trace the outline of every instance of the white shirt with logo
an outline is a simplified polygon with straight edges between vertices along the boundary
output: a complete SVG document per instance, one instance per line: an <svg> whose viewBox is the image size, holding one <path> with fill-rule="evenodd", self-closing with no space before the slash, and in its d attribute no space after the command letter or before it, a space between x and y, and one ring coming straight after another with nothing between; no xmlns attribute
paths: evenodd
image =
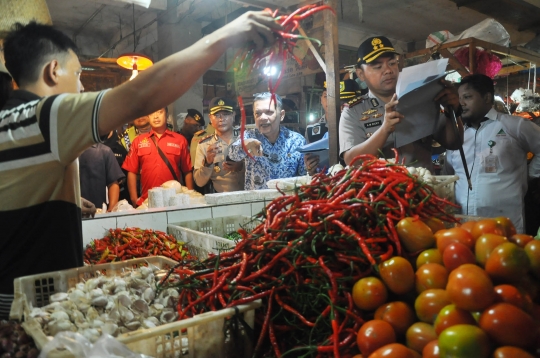
<svg viewBox="0 0 540 358"><path fill-rule="evenodd" d="M462 214L483 217L491 217L504 216L510 218L514 224L518 233L524 233L523 211L524 207L523 200L527 190L528 175L532 177L540 177L540 127L524 118L500 113L492 109L485 115L488 119L481 123L477 131L472 127L465 127L463 147L469 172L472 180L472 191L469 191L465 173L459 151L447 151L446 172L451 174L452 170L460 177L455 186L456 201L462 208ZM491 168L486 168L486 158L490 153L489 141L493 141L492 153L496 158L496 171ZM527 152L534 152L535 156L527 169Z"/></svg>

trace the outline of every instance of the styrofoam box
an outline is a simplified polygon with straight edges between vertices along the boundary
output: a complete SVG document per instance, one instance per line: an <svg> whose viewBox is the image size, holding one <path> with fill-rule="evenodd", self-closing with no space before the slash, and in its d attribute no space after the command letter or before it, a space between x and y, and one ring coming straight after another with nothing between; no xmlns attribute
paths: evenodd
<svg viewBox="0 0 540 358"><path fill-rule="evenodd" d="M227 318L234 316L236 312L235 308L227 308L219 311L203 313L190 318L149 329L143 329L119 335L116 339L135 352L158 358L190 358L225 357L225 340L223 330ZM36 320L29 317L30 304L35 307L40 307L48 304L48 299L51 294L58 292L65 292L80 282L100 274L111 276L118 274L127 268L133 268L147 263L155 265L161 268L168 268L177 264L174 260L158 256L129 260L120 262L89 266L23 277L15 279L15 298L10 315L11 319L20 319L24 312L25 320L22 325L26 332L34 339L36 345L40 350L49 340ZM236 309L249 326L253 328L255 309L261 306L261 300L244 305L237 306ZM56 351L49 352L48 358L72 358L75 356L67 351ZM250 351L252 347L244 347L244 351ZM251 352L246 352L247 356L251 356Z"/></svg>
<svg viewBox="0 0 540 358"><path fill-rule="evenodd" d="M233 192L229 192L209 194L205 194L205 199L207 204L214 205L226 204L237 203L249 202L259 200L257 195L252 191L235 191Z"/></svg>
<svg viewBox="0 0 540 358"><path fill-rule="evenodd" d="M307 184L311 182L312 177L308 175L303 176L294 177L286 178L274 179L267 181L267 185L269 189L275 189L277 188L286 192L295 190L295 187Z"/></svg>
<svg viewBox="0 0 540 358"><path fill-rule="evenodd" d="M217 254L221 251L232 249L236 244L234 241L224 238L225 235L236 231L242 227L248 231L250 231L258 225L259 221L254 221L251 217L235 215L235 216L222 217L218 218L199 220L184 221L168 225L168 233L172 235L179 241L185 242L190 253L201 259L207 258L209 253Z"/></svg>

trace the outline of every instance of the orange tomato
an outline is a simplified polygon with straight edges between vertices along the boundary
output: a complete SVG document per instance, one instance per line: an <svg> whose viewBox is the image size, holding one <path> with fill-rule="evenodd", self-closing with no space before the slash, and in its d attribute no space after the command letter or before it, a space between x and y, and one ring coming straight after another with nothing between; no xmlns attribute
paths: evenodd
<svg viewBox="0 0 540 358"><path fill-rule="evenodd" d="M438 358L440 357L440 353L438 344L438 340L434 340L434 341L429 342L424 348L422 352L422 357L425 358Z"/></svg>
<svg viewBox="0 0 540 358"><path fill-rule="evenodd" d="M393 328L388 322L381 320L371 320L363 324L359 330L357 336L357 345L363 356L367 357L376 350L388 344L395 343L396 341L396 335Z"/></svg>
<svg viewBox="0 0 540 358"><path fill-rule="evenodd" d="M494 219L484 219L476 222L472 230L471 234L475 240L483 234L490 233L502 236L505 236L505 231L501 225L497 223Z"/></svg>
<svg viewBox="0 0 540 358"><path fill-rule="evenodd" d="M424 322L417 322L410 326L406 333L406 346L418 352L422 352L425 346L430 342L437 339L437 335L432 325Z"/></svg>
<svg viewBox="0 0 540 358"><path fill-rule="evenodd" d="M527 243L525 247L525 251L529 259L530 265L530 271L538 278L540 278L540 240L534 240L528 243Z"/></svg>
<svg viewBox="0 0 540 358"><path fill-rule="evenodd" d="M488 307L495 300L495 294L492 282L486 272L478 266L471 264L463 264L450 273L449 279L446 289L449 299L453 303L459 308L470 311L480 311Z"/></svg>
<svg viewBox="0 0 540 358"><path fill-rule="evenodd" d="M504 346L496 349L493 355L493 358L534 358L534 356L530 354L526 351L522 349L516 347L508 346Z"/></svg>
<svg viewBox="0 0 540 358"><path fill-rule="evenodd" d="M503 282L515 282L520 280L528 271L530 266L530 262L524 249L513 243L509 242L500 245L495 248L487 260L485 266L485 270L494 281Z"/></svg>
<svg viewBox="0 0 540 358"><path fill-rule="evenodd" d="M399 238L406 251L411 252L416 252L430 248L434 246L435 240L432 232L428 225L427 225L419 219L407 217L398 222L396 226L396 230Z"/></svg>
<svg viewBox="0 0 540 358"><path fill-rule="evenodd" d="M472 230L474 226L476 223L476 221L469 221L464 223L458 227L460 227L465 230L472 234Z"/></svg>
<svg viewBox="0 0 540 358"><path fill-rule="evenodd" d="M394 343L387 345L380 348L371 354L368 358L391 358L389 357L396 358L415 358L411 351L403 345L398 343Z"/></svg>
<svg viewBox="0 0 540 358"><path fill-rule="evenodd" d="M395 256L383 262L379 266L379 273L380 277L390 291L397 294L404 294L410 291L414 288L415 280L415 274L412 266L410 262L404 258L399 256Z"/></svg>
<svg viewBox="0 0 540 358"><path fill-rule="evenodd" d="M441 289L445 289L448 279L449 274L447 269L443 266L437 263L428 263L423 265L418 268L415 274L415 282L416 292L420 293L428 289L438 288Z"/></svg>
<svg viewBox="0 0 540 358"><path fill-rule="evenodd" d="M537 328L535 323L531 316L515 306L507 303L497 303L484 311L481 316L479 321L479 325L499 347L507 345L514 346L526 349L533 346Z"/></svg>
<svg viewBox="0 0 540 358"><path fill-rule="evenodd" d="M426 225L430 227L432 233L436 233L440 230L445 230L446 228L444 222L439 219L435 217L431 217L426 219L422 219L422 220Z"/></svg>
<svg viewBox="0 0 540 358"><path fill-rule="evenodd" d="M451 243L458 242L463 244L472 250L474 246L474 240L470 233L460 227L456 227L442 231L440 231L435 235L437 247L442 254L445 248Z"/></svg>
<svg viewBox="0 0 540 358"><path fill-rule="evenodd" d="M417 269L423 265L428 263L432 263L443 264L442 257L442 253L436 248L433 248L422 251L418 256L416 262L416 267Z"/></svg>
<svg viewBox="0 0 540 358"><path fill-rule="evenodd" d="M473 316L470 312L456 307L453 303L442 308L436 318L434 324L434 328L437 334L438 335L447 328L456 325L461 324L476 325L476 321Z"/></svg>
<svg viewBox="0 0 540 358"><path fill-rule="evenodd" d="M416 314L420 321L429 323L433 323L441 309L451 303L447 293L444 289L430 289L426 290L419 294L415 301L415 308Z"/></svg>
<svg viewBox="0 0 540 358"><path fill-rule="evenodd" d="M376 310L374 315L374 319L383 320L389 323L393 327L396 334L398 336L404 335L409 327L413 324L416 318L414 311L407 303L400 301L394 301L382 305Z"/></svg>
<svg viewBox="0 0 540 358"><path fill-rule="evenodd" d="M534 237L530 235L524 234L515 234L511 236L507 236L509 241L512 242L521 247L524 248L529 242L534 240Z"/></svg>
<svg viewBox="0 0 540 358"><path fill-rule="evenodd" d="M388 294L387 289L382 281L375 277L365 277L356 282L353 288L352 293L353 301L358 308L368 311L374 310L387 301Z"/></svg>
<svg viewBox="0 0 540 358"><path fill-rule="evenodd" d="M475 251L476 262L480 264L483 267L494 249L499 245L509 241L503 236L492 234L484 234L476 239L474 253Z"/></svg>
<svg viewBox="0 0 540 358"><path fill-rule="evenodd" d="M440 352L440 357L481 358L485 358L489 357L491 349L489 339L485 332L477 326L472 325L460 324L448 328L441 332L438 339Z"/></svg>
<svg viewBox="0 0 540 358"><path fill-rule="evenodd" d="M494 219L497 224L502 228L504 232L504 236L508 237L509 238L517 233L515 227L509 218L505 217L495 217Z"/></svg>
<svg viewBox="0 0 540 358"><path fill-rule="evenodd" d="M516 287L512 285L506 284L502 284L494 287L495 293L496 294L495 301L496 303L503 302L511 304L521 309L526 310L530 309L532 304L532 300L528 296L523 293Z"/></svg>

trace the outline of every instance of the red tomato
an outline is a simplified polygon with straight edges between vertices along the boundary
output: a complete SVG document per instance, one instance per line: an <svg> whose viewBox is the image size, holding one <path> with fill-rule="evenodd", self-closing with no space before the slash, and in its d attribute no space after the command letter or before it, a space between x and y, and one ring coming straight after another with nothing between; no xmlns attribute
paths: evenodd
<svg viewBox="0 0 540 358"><path fill-rule="evenodd" d="M443 264L441 252L436 248L433 248L422 251L417 258L416 263L416 267L417 269L423 265L428 263L432 263Z"/></svg>
<svg viewBox="0 0 540 358"><path fill-rule="evenodd" d="M504 235L508 238L516 234L516 230L515 227L509 218L505 217L495 217L494 219L497 224L503 229Z"/></svg>
<svg viewBox="0 0 540 358"><path fill-rule="evenodd" d="M401 344L397 343L393 343L380 348L371 354L368 358L414 358L414 356L407 347Z"/></svg>
<svg viewBox="0 0 540 358"><path fill-rule="evenodd" d="M507 303L496 303L483 312L479 321L479 325L499 347L507 345L523 348L533 347L537 328L531 316L515 306Z"/></svg>
<svg viewBox="0 0 540 358"><path fill-rule="evenodd" d="M422 352L422 357L425 358L439 358L440 356L440 352L438 344L438 340L434 340L434 341L429 342L424 348Z"/></svg>
<svg viewBox="0 0 540 358"><path fill-rule="evenodd" d="M428 263L423 265L418 268L415 274L416 280L415 279L416 290L418 294L428 289L438 288L441 289L445 289L448 279L448 270L443 266L439 264L435 263Z"/></svg>
<svg viewBox="0 0 540 358"><path fill-rule="evenodd" d="M470 311L480 311L488 307L495 300L495 294L491 280L485 271L481 268L472 264L464 264L459 267L450 273L449 279L446 289L449 299L453 303L459 308Z"/></svg>
<svg viewBox="0 0 540 358"><path fill-rule="evenodd" d="M423 222L419 219L408 217L399 221L396 227L397 233L400 240L406 251L411 252L416 252L430 248L434 246L435 240L431 229Z"/></svg>
<svg viewBox="0 0 540 358"><path fill-rule="evenodd" d="M371 320L363 324L359 330L357 336L357 344L363 356L368 356L373 352L379 348L391 343L396 343L396 335L392 327L388 322L381 320Z"/></svg>
<svg viewBox="0 0 540 358"><path fill-rule="evenodd" d="M530 242L534 240L534 237L530 235L524 234L515 234L511 236L508 236L508 240L513 243L514 243L522 248L523 248Z"/></svg>
<svg viewBox="0 0 540 358"><path fill-rule="evenodd" d="M525 251L529 259L530 263L530 271L538 278L540 278L540 240L535 240L526 244Z"/></svg>
<svg viewBox="0 0 540 358"><path fill-rule="evenodd" d="M426 225L430 227L432 233L436 233L440 230L445 230L446 228L444 222L439 219L435 217L431 217L426 219L422 219L422 220Z"/></svg>
<svg viewBox="0 0 540 358"><path fill-rule="evenodd" d="M434 323L434 327L438 336L444 330L449 327L460 324L476 325L476 321L471 313L468 311L457 308L453 303L442 308L439 313Z"/></svg>
<svg viewBox="0 0 540 358"><path fill-rule="evenodd" d="M404 294L412 290L414 287L415 274L412 266L410 262L404 258L399 256L395 256L383 262L379 266L379 274L382 280L390 291L397 294Z"/></svg>
<svg viewBox="0 0 540 358"><path fill-rule="evenodd" d="M463 244L472 250L474 246L474 240L470 233L460 227L456 227L442 231L440 231L435 235L437 247L442 254L445 248L451 243L458 242Z"/></svg>
<svg viewBox="0 0 540 358"><path fill-rule="evenodd" d="M485 266L485 270L494 281L503 282L514 282L518 281L527 274L530 266L530 262L524 249L513 243L508 242L500 245L495 248L486 262Z"/></svg>
<svg viewBox="0 0 540 358"><path fill-rule="evenodd" d="M433 323L438 314L441 309L451 303L448 296L447 292L443 289L430 289L426 290L419 294L415 301L415 310L418 318L421 321L429 323Z"/></svg>
<svg viewBox="0 0 540 358"><path fill-rule="evenodd" d="M437 339L436 333L432 325L424 322L416 322L407 330L406 335L406 346L418 352L422 352L425 346L430 342Z"/></svg>
<svg viewBox="0 0 540 358"><path fill-rule="evenodd" d="M466 246L458 242L454 242L449 244L443 251L443 262L445 267L450 271L464 264L475 264L476 259L472 251Z"/></svg>
<svg viewBox="0 0 540 358"><path fill-rule="evenodd" d="M461 324L447 328L440 334L438 339L440 352L440 357L481 358L485 358L489 357L491 349L489 339L485 332L477 326L471 325Z"/></svg>
<svg viewBox="0 0 540 358"><path fill-rule="evenodd" d="M529 298L525 295L513 285L506 284L502 284L494 287L495 292L496 296L495 301L496 303L503 302L511 304L519 308L524 310L529 309L532 302Z"/></svg>
<svg viewBox="0 0 540 358"><path fill-rule="evenodd" d="M490 233L502 236L505 236L505 231L502 226L501 226L493 219L484 219L476 222L473 228L471 233L474 239L476 239L483 234Z"/></svg>
<svg viewBox="0 0 540 358"><path fill-rule="evenodd" d="M493 358L534 358L534 356L530 354L526 351L522 349L516 347L508 346L503 346L505 347L500 347L496 349L493 355Z"/></svg>
<svg viewBox="0 0 540 358"><path fill-rule="evenodd" d="M475 254L477 263L484 267L487 260L495 248L496 247L501 244L507 242L507 239L503 236L492 234L484 234L479 237L476 241L475 246Z"/></svg>
<svg viewBox="0 0 540 358"><path fill-rule="evenodd" d="M472 234L472 230L476 223L476 221L470 221L463 223L460 227L465 230Z"/></svg>
<svg viewBox="0 0 540 358"><path fill-rule="evenodd" d="M352 293L353 301L358 308L368 311L374 310L387 301L388 292L386 287L382 281L375 277L365 277L356 282L353 288Z"/></svg>
<svg viewBox="0 0 540 358"><path fill-rule="evenodd" d="M414 311L409 305L404 302L398 301L394 301L381 305L375 312L374 319L387 321L393 328L397 336L404 335L409 327L413 324L416 318Z"/></svg>

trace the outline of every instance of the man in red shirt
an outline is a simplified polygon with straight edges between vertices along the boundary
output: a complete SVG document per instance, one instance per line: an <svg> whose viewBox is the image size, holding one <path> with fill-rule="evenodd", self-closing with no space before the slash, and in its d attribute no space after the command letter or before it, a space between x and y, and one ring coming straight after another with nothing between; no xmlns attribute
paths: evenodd
<svg viewBox="0 0 540 358"><path fill-rule="evenodd" d="M147 198L149 189L159 186L165 182L171 180L181 181L182 175L187 189L193 189L193 179L192 166L188 144L185 138L181 135L167 129L167 112L165 107L149 115L151 128L151 133L141 134L135 138L131 146L130 151L123 164L122 168L128 171L127 182L131 201L137 206L141 205L143 201ZM136 179L139 172L141 175L141 197L138 197ZM164 156L163 158L158 151L158 146ZM165 162L164 158L168 160L169 165Z"/></svg>

